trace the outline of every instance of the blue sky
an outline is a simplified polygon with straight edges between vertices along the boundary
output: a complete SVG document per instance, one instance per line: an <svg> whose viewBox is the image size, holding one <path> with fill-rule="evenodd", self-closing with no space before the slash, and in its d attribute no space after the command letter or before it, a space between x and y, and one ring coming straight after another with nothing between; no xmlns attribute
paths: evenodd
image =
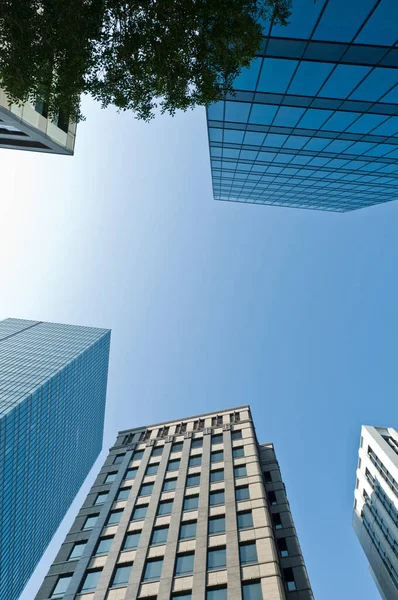
<svg viewBox="0 0 398 600"><path fill-rule="evenodd" d="M213 201L212 196L204 109L157 119L148 125L135 121L131 115L102 110L88 100L83 107L88 120L79 126L75 156L71 158L1 150L2 192L0 203L0 252L2 267L0 317L20 317L113 328L104 452L113 444L117 430L246 403L251 405L260 442L274 441L316 600L377 600L378 594L367 569L367 563L350 526L360 425L396 426L397 275L398 243L397 234L398 202L344 214L336 214ZM93 471L20 600L33 598L95 476Z"/></svg>

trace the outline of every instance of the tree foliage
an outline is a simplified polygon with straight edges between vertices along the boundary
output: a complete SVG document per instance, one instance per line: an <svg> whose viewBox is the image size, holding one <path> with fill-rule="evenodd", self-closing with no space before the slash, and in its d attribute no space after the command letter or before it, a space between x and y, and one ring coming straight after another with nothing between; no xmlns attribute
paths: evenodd
<svg viewBox="0 0 398 600"><path fill-rule="evenodd" d="M49 113L54 115L61 111L75 121L82 117L79 109L81 93L91 94L104 106L113 105L122 110L132 110L138 118L149 120L157 107L172 114L178 109L185 110L198 104L207 105L222 98L232 90L233 80L250 62L260 48L262 37L262 23L269 20L286 25L290 14L290 0L0 0L0 84L14 102L18 103L42 97L47 102Z"/></svg>

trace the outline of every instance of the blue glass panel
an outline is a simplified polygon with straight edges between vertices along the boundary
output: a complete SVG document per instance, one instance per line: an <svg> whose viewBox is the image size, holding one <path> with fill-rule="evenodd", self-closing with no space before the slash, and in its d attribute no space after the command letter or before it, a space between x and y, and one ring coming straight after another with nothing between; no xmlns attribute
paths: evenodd
<svg viewBox="0 0 398 600"><path fill-rule="evenodd" d="M253 103L249 121L249 122L261 125L270 125L272 122L276 113L278 107L274 105L260 104Z"/></svg>
<svg viewBox="0 0 398 600"><path fill-rule="evenodd" d="M289 136L284 145L284 148L296 149L300 149L308 142L310 138L309 137L301 136Z"/></svg>
<svg viewBox="0 0 398 600"><path fill-rule="evenodd" d="M300 121L298 125L300 128L319 129L324 122L332 115L332 111L328 110L314 109L307 109L304 115Z"/></svg>
<svg viewBox="0 0 398 600"><path fill-rule="evenodd" d="M222 101L210 105L207 109L208 118L211 120L223 120L224 104L225 103Z"/></svg>
<svg viewBox="0 0 398 600"><path fill-rule="evenodd" d="M349 150L346 151L350 153L351 154L361 154L369 150L375 144L364 142L356 142L356 143L351 146L350 146Z"/></svg>
<svg viewBox="0 0 398 600"><path fill-rule="evenodd" d="M255 90L258 76L262 62L263 58L254 58L249 68L244 68L240 74L235 78L233 86L235 90L242 90L246 91Z"/></svg>
<svg viewBox="0 0 398 600"><path fill-rule="evenodd" d="M364 114L348 128L348 132L360 133L364 134L369 132L376 127L383 121L385 120L385 115L368 114Z"/></svg>
<svg viewBox="0 0 398 600"><path fill-rule="evenodd" d="M206 596L206 600L228 600L227 589L226 587L222 588L210 589L207 592Z"/></svg>
<svg viewBox="0 0 398 600"><path fill-rule="evenodd" d="M209 130L209 137L211 141L216 141L221 142L222 140L223 129L215 128L210 127Z"/></svg>
<svg viewBox="0 0 398 600"><path fill-rule="evenodd" d="M277 147L281 147L284 143L286 140L288 136L284 135L276 134L267 134L264 143L265 146Z"/></svg>
<svg viewBox="0 0 398 600"><path fill-rule="evenodd" d="M242 143L244 134L244 131L234 130L225 129L224 132L224 142L227 143L234 143L238 144ZM211 127L210 130L211 132Z"/></svg>
<svg viewBox="0 0 398 600"><path fill-rule="evenodd" d="M382 102L387 103L398 104L398 84L396 87L387 94L381 99Z"/></svg>
<svg viewBox="0 0 398 600"><path fill-rule="evenodd" d="M318 138L314 138L309 141L305 147L306 151L307 150L321 151L326 145L330 143L330 139Z"/></svg>
<svg viewBox="0 0 398 600"><path fill-rule="evenodd" d="M311 0L294 0L292 7L292 14L289 20L289 25L285 27L277 24L273 25L271 33L273 36L284 37L301 38L305 39L309 38L315 25L325 1L326 0L319 0L315 3Z"/></svg>
<svg viewBox="0 0 398 600"><path fill-rule="evenodd" d="M278 112L273 122L273 126L280 126L291 127L295 127L300 118L304 113L305 109L301 108L287 107L280 107Z"/></svg>
<svg viewBox="0 0 398 600"><path fill-rule="evenodd" d="M242 585L243 599L244 600L263 600L263 597L260 583L245 583Z"/></svg>
<svg viewBox="0 0 398 600"><path fill-rule="evenodd" d="M376 9L355 40L355 43L363 44L384 45L394 45L397 38L397 29L396 25L398 21L398 4L396 0L382 0L380 5Z"/></svg>
<svg viewBox="0 0 398 600"><path fill-rule="evenodd" d="M293 60L281 59L265 58L263 64L257 91L264 92L284 93L288 86L293 73L299 61Z"/></svg>
<svg viewBox="0 0 398 600"><path fill-rule="evenodd" d="M116 568L112 582L112 586L123 585L121 584L126 584L128 583L132 567L132 565L127 565L125 566L120 566Z"/></svg>
<svg viewBox="0 0 398 600"><path fill-rule="evenodd" d="M352 141L340 140L335 140L329 144L325 149L325 152L329 152L338 153L342 152L350 146L352 145Z"/></svg>
<svg viewBox="0 0 398 600"><path fill-rule="evenodd" d="M262 145L265 138L265 134L254 132L246 132L244 136L244 138L243 143L249 145L260 146Z"/></svg>
<svg viewBox="0 0 398 600"><path fill-rule="evenodd" d="M299 66L289 87L288 94L305 95L311 96L316 95L334 66L333 64L307 61L302 61Z"/></svg>
<svg viewBox="0 0 398 600"><path fill-rule="evenodd" d="M360 113L354 113L348 112L336 111L328 121L323 125L322 129L330 131L337 131L341 132L345 130L352 122L360 116Z"/></svg>
<svg viewBox="0 0 398 600"><path fill-rule="evenodd" d="M373 131L372 130L372 134L376 135L389 136L395 135L398 131L398 117L391 117L388 119Z"/></svg>
<svg viewBox="0 0 398 600"><path fill-rule="evenodd" d="M226 121L246 123L249 115L250 105L249 103L227 101L225 109L225 119Z"/></svg>
<svg viewBox="0 0 398 600"><path fill-rule="evenodd" d="M369 67L350 65L345 65L339 64L321 90L319 95L323 97L336 98L346 98L356 86L366 75L370 71Z"/></svg>
<svg viewBox="0 0 398 600"><path fill-rule="evenodd" d="M371 101L375 102L384 94L398 82L398 70L390 68L376 68L371 72L355 91L351 94L350 99L358 100Z"/></svg>
<svg viewBox="0 0 398 600"><path fill-rule="evenodd" d="M366 155L371 156L383 156L393 151L394 151L394 146L389 144L377 144L376 146L372 148L367 152L366 151Z"/></svg>
<svg viewBox="0 0 398 600"><path fill-rule="evenodd" d="M313 39L347 42L351 41L356 34L359 27L364 20L368 15L375 4L375 0L361 0L361 3L356 0L334 0L329 2L316 29Z"/></svg>

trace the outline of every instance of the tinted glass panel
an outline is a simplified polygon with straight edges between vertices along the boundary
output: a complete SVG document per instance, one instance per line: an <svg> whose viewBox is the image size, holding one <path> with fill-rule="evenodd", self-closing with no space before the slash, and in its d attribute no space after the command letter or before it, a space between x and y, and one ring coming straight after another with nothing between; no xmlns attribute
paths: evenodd
<svg viewBox="0 0 398 600"><path fill-rule="evenodd" d="M199 497L197 496L189 496L191 497L187 497L184 499L183 510L188 510L195 509L198 507L198 503Z"/></svg>
<svg viewBox="0 0 398 600"><path fill-rule="evenodd" d="M187 480L186 486L189 487L198 486L200 483L200 476L199 474L195 474L193 475L188 475Z"/></svg>
<svg viewBox="0 0 398 600"><path fill-rule="evenodd" d="M135 520L144 519L146 515L148 507L147 505L143 506L140 506L134 509L133 514L132 520Z"/></svg>
<svg viewBox="0 0 398 600"><path fill-rule="evenodd" d="M154 485L153 483L149 483L141 485L140 496L149 495L152 493Z"/></svg>
<svg viewBox="0 0 398 600"><path fill-rule="evenodd" d="M198 438L192 440L191 448L193 449L202 448L203 446L203 440L202 438Z"/></svg>
<svg viewBox="0 0 398 600"><path fill-rule="evenodd" d="M196 533L197 523L195 522L189 522L187 523L182 523L180 530L180 539L192 539L196 537Z"/></svg>
<svg viewBox="0 0 398 600"><path fill-rule="evenodd" d="M103 504L105 501L108 495L108 492L102 492L97 495L97 496L94 504L96 505Z"/></svg>
<svg viewBox="0 0 398 600"><path fill-rule="evenodd" d="M147 469L146 470L146 475L153 475L157 474L159 464L155 464L153 465L148 465Z"/></svg>
<svg viewBox="0 0 398 600"><path fill-rule="evenodd" d="M158 508L158 515L166 515L171 513L172 511L173 501L163 501L165 502L160 502Z"/></svg>
<svg viewBox="0 0 398 600"><path fill-rule="evenodd" d="M112 582L113 587L114 586L128 583L132 567L132 565L127 565L125 566L120 566L116 568Z"/></svg>
<svg viewBox="0 0 398 600"><path fill-rule="evenodd" d="M234 430L233 432L232 430L231 437L232 441L234 441L242 439L242 431L240 430Z"/></svg>
<svg viewBox="0 0 398 600"><path fill-rule="evenodd" d="M221 434L216 434L218 435L213 435L211 439L211 444L213 445L222 444L223 442L223 435Z"/></svg>
<svg viewBox="0 0 398 600"><path fill-rule="evenodd" d="M79 542L81 543L76 543L73 547L72 551L69 556L69 560L80 558L82 555L87 542Z"/></svg>
<svg viewBox="0 0 398 600"><path fill-rule="evenodd" d="M202 458L200 454L199 456L194 456L190 457L189 462L189 467L191 467L200 466Z"/></svg>
<svg viewBox="0 0 398 600"><path fill-rule="evenodd" d="M172 445L171 452L174 453L174 452L178 452L182 451L183 447L183 442L177 442L173 444Z"/></svg>
<svg viewBox="0 0 398 600"><path fill-rule="evenodd" d="M101 570L97 570L97 571L88 572L85 577L81 590L81 591L85 591L95 589L97 585L102 571Z"/></svg>
<svg viewBox="0 0 398 600"><path fill-rule="evenodd" d="M132 549L136 549L138 546L139 541L140 537L140 532L131 532L133 533L128 533L125 539L123 547L123 550Z"/></svg>
<svg viewBox="0 0 398 600"><path fill-rule="evenodd" d="M247 544L240 545L240 558L241 564L245 564L256 563L258 562L257 556L256 543L255 542Z"/></svg>
<svg viewBox="0 0 398 600"><path fill-rule="evenodd" d="M163 452L163 446L158 446L160 447L155 447L152 451L152 455L150 456L154 457L161 456Z"/></svg>
<svg viewBox="0 0 398 600"><path fill-rule="evenodd" d="M147 561L145 568L143 581L156 580L160 579L162 569L163 559L156 559L151 561Z"/></svg>
<svg viewBox="0 0 398 600"><path fill-rule="evenodd" d="M250 499L249 487L247 486L241 486L243 487L236 488L236 500L239 501Z"/></svg>
<svg viewBox="0 0 398 600"><path fill-rule="evenodd" d="M105 483L111 483L115 480L117 473L115 472L111 472L113 473L108 473L107 477L106 475Z"/></svg>
<svg viewBox="0 0 398 600"><path fill-rule="evenodd" d="M209 535L213 535L226 532L225 531L225 516L218 516L220 517L216 517L209 519Z"/></svg>
<svg viewBox="0 0 398 600"><path fill-rule="evenodd" d="M225 587L223 588L209 589L207 592L206 596L206 600L228 600L227 592L227 588Z"/></svg>
<svg viewBox="0 0 398 600"><path fill-rule="evenodd" d="M111 511L108 518L107 523L109 525L118 524L120 521L121 516L123 511Z"/></svg>
<svg viewBox="0 0 398 600"><path fill-rule="evenodd" d="M243 466L238 466L234 467L234 474L236 478L243 477L247 475L247 470L245 465L241 465Z"/></svg>
<svg viewBox="0 0 398 600"><path fill-rule="evenodd" d="M209 498L209 502L210 506L212 506L225 503L225 494L223 490L221 491L215 491L210 493Z"/></svg>
<svg viewBox="0 0 398 600"><path fill-rule="evenodd" d="M124 500L128 498L131 488L122 488L124 489L120 489L117 495L117 500Z"/></svg>
<svg viewBox="0 0 398 600"><path fill-rule="evenodd" d="M210 549L208 552L208 569L210 570L221 569L226 567L226 549L224 548L220 549Z"/></svg>
<svg viewBox="0 0 398 600"><path fill-rule="evenodd" d="M96 555L100 554L104 554L108 553L111 547L113 539L113 537L110 537L106 538L100 539L99 543L98 543L96 551Z"/></svg>
<svg viewBox="0 0 398 600"><path fill-rule="evenodd" d="M59 577L58 581L53 591L52 596L53 597L57 597L57 595L62 594L66 591L70 581L72 577L72 575L67 575Z"/></svg>
<svg viewBox="0 0 398 600"><path fill-rule="evenodd" d="M223 461L224 457L223 452L221 449L220 451L212 452L211 455L211 461L212 463L219 462Z"/></svg>
<svg viewBox="0 0 398 600"><path fill-rule="evenodd" d="M153 531L151 543L153 545L162 544L166 543L168 535L168 527L161 527L159 528L155 528Z"/></svg>
<svg viewBox="0 0 398 600"><path fill-rule="evenodd" d="M172 491L176 489L176 479L167 479L169 480L165 480L163 486L163 491Z"/></svg>
<svg viewBox="0 0 398 600"><path fill-rule="evenodd" d="M237 517L238 523L238 528L240 529L249 528L253 527L253 520L251 510L250 512L246 512L238 513Z"/></svg>
<svg viewBox="0 0 398 600"><path fill-rule="evenodd" d="M224 481L224 470L222 469L218 469L220 470L211 471L210 474L210 480L211 482Z"/></svg>
<svg viewBox="0 0 398 600"><path fill-rule="evenodd" d="M180 464L180 460L171 460L173 461L169 461L167 469L169 471L178 471L179 469Z"/></svg>
<svg viewBox="0 0 398 600"><path fill-rule="evenodd" d="M261 588L261 584L259 583L248 583L242 585L243 599L244 600L263 600L263 598Z"/></svg>
<svg viewBox="0 0 398 600"><path fill-rule="evenodd" d="M98 518L98 515L88 516L87 518L84 525L84 529L90 529L94 527L96 522Z"/></svg>
<svg viewBox="0 0 398 600"><path fill-rule="evenodd" d="M188 574L193 572L194 560L194 554L186 554L184 555L177 556L175 575L179 575Z"/></svg>
<svg viewBox="0 0 398 600"><path fill-rule="evenodd" d="M244 448L243 446L241 447L237 447L233 448L233 458L237 458L244 457Z"/></svg>
<svg viewBox="0 0 398 600"><path fill-rule="evenodd" d="M136 476L138 469L139 468L131 468L127 470L125 475L125 479L134 479Z"/></svg>

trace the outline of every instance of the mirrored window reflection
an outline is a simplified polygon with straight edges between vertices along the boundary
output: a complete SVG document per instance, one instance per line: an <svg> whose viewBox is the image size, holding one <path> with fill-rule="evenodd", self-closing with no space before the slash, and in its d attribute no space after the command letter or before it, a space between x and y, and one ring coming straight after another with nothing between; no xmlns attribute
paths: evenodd
<svg viewBox="0 0 398 600"><path fill-rule="evenodd" d="M282 59L266 58L263 62L257 91L264 92L285 93L289 84L295 69L299 61L295 60Z"/></svg>
<svg viewBox="0 0 398 600"><path fill-rule="evenodd" d="M353 65L345 65L341 64L338 65L322 88L319 93L320 96L330 98L346 98L360 82L370 71L369 67Z"/></svg>
<svg viewBox="0 0 398 600"><path fill-rule="evenodd" d="M334 65L330 63L324 63L308 61L301 61L292 81L288 89L288 94L315 96L332 70Z"/></svg>

